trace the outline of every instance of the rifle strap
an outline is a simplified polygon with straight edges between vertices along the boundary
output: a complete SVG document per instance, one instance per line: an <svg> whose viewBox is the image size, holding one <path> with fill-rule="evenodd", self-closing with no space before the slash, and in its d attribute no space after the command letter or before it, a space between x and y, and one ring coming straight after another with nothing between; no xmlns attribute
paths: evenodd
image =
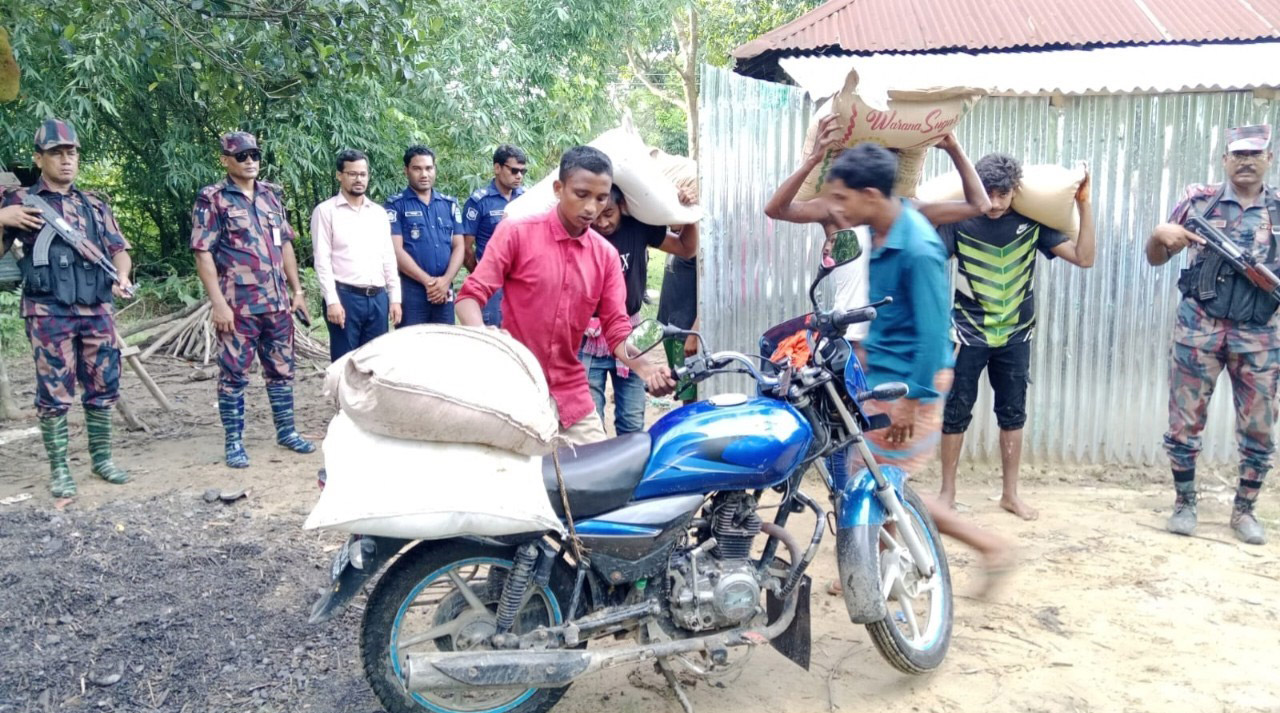
<svg viewBox="0 0 1280 713"><path fill-rule="evenodd" d="M94 211L89 198L85 193L77 189L73 189L78 193L79 205L77 212L84 224L84 233L91 242L100 249L104 256L110 259L110 254L104 240L100 234L97 222L94 218Z"/></svg>

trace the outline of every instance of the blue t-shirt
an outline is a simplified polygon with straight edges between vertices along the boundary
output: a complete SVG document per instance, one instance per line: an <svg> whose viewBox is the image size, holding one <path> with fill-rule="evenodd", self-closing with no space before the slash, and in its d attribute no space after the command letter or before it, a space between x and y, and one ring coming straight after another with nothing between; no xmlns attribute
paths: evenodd
<svg viewBox="0 0 1280 713"><path fill-rule="evenodd" d="M923 215L903 201L902 209L881 246L872 249L869 267L869 295L872 303L887 296L893 298L893 303L880 308L863 344L867 354L868 382L872 387L892 381L905 382L910 388L906 398L932 400L941 396L934 388L934 374L950 365L948 277L946 269L946 251L935 229Z"/></svg>

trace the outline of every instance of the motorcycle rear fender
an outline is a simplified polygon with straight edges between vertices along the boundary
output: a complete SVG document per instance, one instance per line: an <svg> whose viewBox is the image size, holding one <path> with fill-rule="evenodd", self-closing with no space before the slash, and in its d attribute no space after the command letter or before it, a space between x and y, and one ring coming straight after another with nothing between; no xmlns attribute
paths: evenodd
<svg viewBox="0 0 1280 713"><path fill-rule="evenodd" d="M362 589L365 583L380 571L392 557L399 553L410 540L366 535L352 535L342 547L349 550L358 539L361 552L361 566L357 567L348 558L339 572L331 572L330 588L314 605L308 622L312 624L323 623L339 613Z"/></svg>
<svg viewBox="0 0 1280 713"><path fill-rule="evenodd" d="M879 532L887 517L887 512L876 493L876 481L867 469L863 468L844 481L837 497L837 549L838 567L847 609L852 623L864 624L882 620L889 614L881 591L881 576L879 562ZM889 465L881 465L880 471L899 493L905 484L906 474L902 469Z"/></svg>

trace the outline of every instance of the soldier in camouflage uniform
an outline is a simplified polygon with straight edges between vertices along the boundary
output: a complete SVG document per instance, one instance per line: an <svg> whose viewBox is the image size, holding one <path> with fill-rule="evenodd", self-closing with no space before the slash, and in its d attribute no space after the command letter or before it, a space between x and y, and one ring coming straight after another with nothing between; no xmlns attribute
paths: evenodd
<svg viewBox="0 0 1280 713"><path fill-rule="evenodd" d="M1197 526L1195 468L1210 399L1221 371L1225 368L1232 383L1240 457L1238 486L1230 522L1238 539L1251 544L1263 544L1264 533L1254 514L1255 504L1275 451L1273 429L1277 415L1277 388L1280 384L1280 317L1274 300L1221 265L1199 237L1182 226L1193 210L1262 262L1275 270L1280 238L1280 193L1263 183L1272 159L1268 125L1228 129L1223 161L1227 183L1215 185L1192 185L1173 211L1169 222L1156 227L1145 248L1148 261L1161 266L1184 248L1191 247L1189 265L1179 282L1184 296L1178 306L1171 357L1170 428L1164 439L1174 478L1177 500L1166 528L1177 534L1190 535Z"/></svg>
<svg viewBox="0 0 1280 713"><path fill-rule="evenodd" d="M294 233L286 217L281 187L257 179L262 155L254 136L242 131L221 136L222 162L229 176L223 181L203 188L198 194L193 210L191 247L195 253L197 269L212 304L212 319L219 338L219 412L225 431L226 465L233 468L246 468L250 462L243 444L244 392L248 382L247 373L256 352L262 363L278 444L299 453L312 453L316 447L297 433L294 420L293 380L294 376L293 310L307 311L293 249Z"/></svg>
<svg viewBox="0 0 1280 713"><path fill-rule="evenodd" d="M36 406L51 473L51 493L56 499L75 496L76 486L68 465L68 413L73 401L76 379L80 381L93 473L114 485L129 482L129 476L113 463L111 451L111 409L119 397L120 353L114 337L113 296L123 297L131 291L129 247L106 200L75 186L79 162L79 141L73 128L61 120L48 119L36 131L34 161L42 175L34 186L7 192L0 201L6 215L3 242L8 245L16 241L24 252L19 262L24 279L21 307L36 364ZM49 265L34 266L33 249L43 223L34 213L13 210L29 193L40 196L111 259L120 276L115 284L100 267L81 258L72 246L57 236L49 244Z"/></svg>

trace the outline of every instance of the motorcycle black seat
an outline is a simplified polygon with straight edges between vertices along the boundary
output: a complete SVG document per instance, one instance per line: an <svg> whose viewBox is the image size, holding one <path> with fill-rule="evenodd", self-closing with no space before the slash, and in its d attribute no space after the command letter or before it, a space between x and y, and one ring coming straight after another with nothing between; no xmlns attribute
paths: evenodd
<svg viewBox="0 0 1280 713"><path fill-rule="evenodd" d="M558 452L571 510L576 521L616 509L626 504L643 475L650 455L651 439L648 433L637 432L594 444L576 447L576 455L574 449L564 448ZM543 480L553 508L558 516L565 517L552 456L543 456Z"/></svg>

